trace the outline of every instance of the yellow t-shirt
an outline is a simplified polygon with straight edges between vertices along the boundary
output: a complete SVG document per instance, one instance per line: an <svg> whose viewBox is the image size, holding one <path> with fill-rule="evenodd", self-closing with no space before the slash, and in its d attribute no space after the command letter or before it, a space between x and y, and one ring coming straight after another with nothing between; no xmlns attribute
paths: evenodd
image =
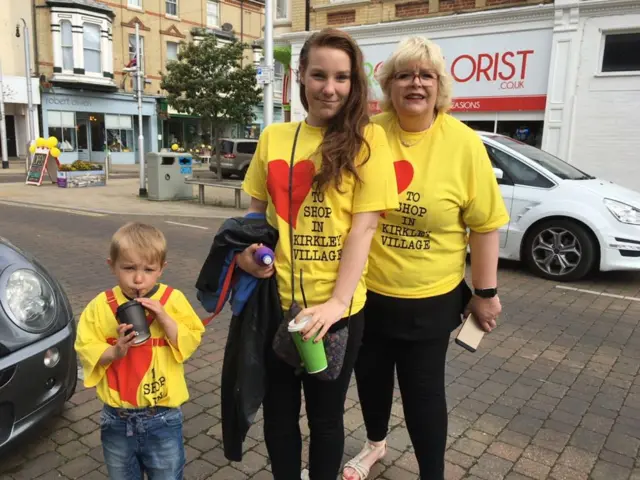
<svg viewBox="0 0 640 480"><path fill-rule="evenodd" d="M343 174L340 194L332 183L323 193L312 187L313 179L321 165L319 148L323 138L323 129L310 126L303 121L299 134L293 170L293 211L295 287L295 299L301 306L300 270L308 307L320 304L331 298L336 281L343 246L351 227L353 215L357 213L389 210L398 206L391 156L385 133L378 125L368 125L365 129L365 137L371 149L369 161L362 164L366 150L365 145L356 164L362 183L357 183L353 175ZM275 252L275 269L282 307L288 309L291 303L291 253L289 233L289 166L294 137L298 122L269 125L263 132L243 184L245 192L258 200L267 202L266 221L280 232ZM355 291L351 313L355 315L363 306L367 295L363 275Z"/></svg>
<svg viewBox="0 0 640 480"><path fill-rule="evenodd" d="M97 361L118 335L117 330L118 323L107 301L106 295L103 291L89 303L80 317L75 344L75 348L81 361L84 375L84 384L87 388L96 387L97 395L102 402L115 408L143 408L152 406L177 407L186 402L189 396L185 379L183 364L194 352L200 343L204 327L200 319L182 292L174 289L164 307L169 316L178 324L178 345L174 346L166 338L163 328L155 320L150 326L151 338L141 345L130 347L125 357L106 366L99 365ZM119 305L128 301L118 286L112 290ZM167 286L162 284L150 298L160 300Z"/></svg>
<svg viewBox="0 0 640 480"><path fill-rule="evenodd" d="M385 128L393 155L400 204L398 209L386 213L380 222L372 245L366 282L369 289L379 294L403 298L424 298L448 293L464 279L468 229L480 233L492 231L509 222L509 217L486 150L478 134L448 114L439 114L434 123L426 132L412 133L401 131L393 114L384 112L371 120ZM401 140L411 146L405 148Z"/></svg>

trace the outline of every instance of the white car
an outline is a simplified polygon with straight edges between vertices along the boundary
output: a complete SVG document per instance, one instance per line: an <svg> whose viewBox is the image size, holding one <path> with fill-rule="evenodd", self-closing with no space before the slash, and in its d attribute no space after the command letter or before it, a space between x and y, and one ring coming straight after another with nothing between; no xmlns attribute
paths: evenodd
<svg viewBox="0 0 640 480"><path fill-rule="evenodd" d="M589 175L546 152L506 136L484 132L478 132L484 143L492 163L510 218L509 224L500 230L500 258L524 261L534 273L541 277L558 281L576 281L597 268L602 271L619 270L640 270L640 193Z"/></svg>

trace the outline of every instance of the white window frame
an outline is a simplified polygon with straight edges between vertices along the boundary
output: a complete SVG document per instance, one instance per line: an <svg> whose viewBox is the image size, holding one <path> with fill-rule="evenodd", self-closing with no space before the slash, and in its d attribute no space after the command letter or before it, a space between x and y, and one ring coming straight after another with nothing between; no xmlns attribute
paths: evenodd
<svg viewBox="0 0 640 480"><path fill-rule="evenodd" d="M167 16L174 17L178 17L179 15L179 11L178 0L165 0L165 13ZM169 7L170 5L174 7L175 11L175 13L170 13L169 11Z"/></svg>
<svg viewBox="0 0 640 480"><path fill-rule="evenodd" d="M101 25L91 22L83 22L83 60L85 72L86 75L95 75L102 76L102 38ZM85 38L85 33L88 27L93 28L97 28L98 32L98 49L88 47ZM98 71L88 71L86 63L86 56L85 52L87 50L95 52L97 51L99 56L98 63Z"/></svg>
<svg viewBox="0 0 640 480"><path fill-rule="evenodd" d="M177 60L177 56L179 52L180 46L181 45L177 42L167 41L166 44L166 53L167 51L166 60L167 62L175 60ZM169 45L175 45L176 50L176 57L174 58L169 58Z"/></svg>
<svg viewBox="0 0 640 480"><path fill-rule="evenodd" d="M135 42L136 34L128 34L128 40L129 62L134 58L136 54L135 49ZM142 60L140 63L140 67L143 72L145 71L145 47L144 36L140 35L140 55Z"/></svg>
<svg viewBox="0 0 640 480"><path fill-rule="evenodd" d="M628 29L608 30L602 31L601 42L596 75L599 76L640 76L640 69L628 71L615 71L607 72L603 71L604 57L607 36L611 36L625 34L640 34L640 29L636 28Z"/></svg>
<svg viewBox="0 0 640 480"><path fill-rule="evenodd" d="M289 13L290 7L290 0L275 0L275 20L288 20L290 17Z"/></svg>
<svg viewBox="0 0 640 480"><path fill-rule="evenodd" d="M53 50L54 70L53 79L59 81L82 84L82 83L108 86L115 86L113 75L113 45L112 32L114 19L108 14L85 9L79 6L67 7L52 6L51 11L51 43ZM99 43L95 46L99 48L100 58L97 72L87 72L84 55L85 54L84 29L86 24L95 25L99 31ZM63 23L68 21L71 25L72 39L71 45L64 43L64 49L71 49L73 58L73 65L64 65L62 34Z"/></svg>
<svg viewBox="0 0 640 480"><path fill-rule="evenodd" d="M127 0L127 4L128 8L131 8L137 10L143 10L142 0Z"/></svg>
<svg viewBox="0 0 640 480"><path fill-rule="evenodd" d="M60 32L62 55L62 72L73 72L74 64L74 58L73 35L73 26L70 19L65 19L60 22ZM71 45L64 45L63 25L68 25L71 33ZM71 53L71 65L67 68L65 68L65 49L70 49Z"/></svg>
<svg viewBox="0 0 640 480"><path fill-rule="evenodd" d="M220 27L220 4L218 0L207 0L206 12L207 14L207 27L209 28ZM215 5L215 22L210 22L211 16L209 7Z"/></svg>

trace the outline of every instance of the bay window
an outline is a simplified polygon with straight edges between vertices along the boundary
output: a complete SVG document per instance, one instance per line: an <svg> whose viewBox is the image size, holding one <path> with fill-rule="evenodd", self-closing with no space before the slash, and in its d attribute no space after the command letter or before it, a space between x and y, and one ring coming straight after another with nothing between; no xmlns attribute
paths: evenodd
<svg viewBox="0 0 640 480"><path fill-rule="evenodd" d="M101 73L101 59L100 36L100 26L92 23L83 23L83 41L84 63L85 72L96 73Z"/></svg>

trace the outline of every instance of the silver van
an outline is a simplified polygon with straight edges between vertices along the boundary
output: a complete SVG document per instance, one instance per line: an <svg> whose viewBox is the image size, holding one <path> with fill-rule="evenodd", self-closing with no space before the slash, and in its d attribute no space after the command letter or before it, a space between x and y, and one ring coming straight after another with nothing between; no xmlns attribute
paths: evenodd
<svg viewBox="0 0 640 480"><path fill-rule="evenodd" d="M258 140L248 139L226 139L220 139L220 144L221 148L220 152L222 172L223 177L228 177L234 175L244 178L246 172L257 147ZM209 170L217 173L217 165L215 152L213 152L210 161Z"/></svg>

